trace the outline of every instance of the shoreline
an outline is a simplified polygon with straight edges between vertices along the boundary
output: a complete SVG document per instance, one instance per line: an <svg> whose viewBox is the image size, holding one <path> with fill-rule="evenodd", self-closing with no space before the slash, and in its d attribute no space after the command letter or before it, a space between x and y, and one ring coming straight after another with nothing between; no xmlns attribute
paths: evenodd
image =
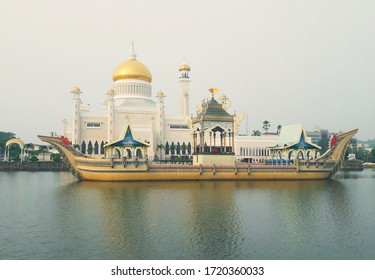
<svg viewBox="0 0 375 280"><path fill-rule="evenodd" d="M40 161L36 162L0 162L0 172L3 171L68 171L68 170L64 162L43 161Z"/></svg>

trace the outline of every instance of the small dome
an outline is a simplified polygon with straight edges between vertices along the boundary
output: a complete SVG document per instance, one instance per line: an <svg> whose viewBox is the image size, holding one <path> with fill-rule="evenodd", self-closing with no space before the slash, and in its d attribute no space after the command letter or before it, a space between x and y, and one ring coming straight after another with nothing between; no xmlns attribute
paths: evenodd
<svg viewBox="0 0 375 280"><path fill-rule="evenodd" d="M115 93L114 89L112 88L111 88L107 91L107 95L114 95Z"/></svg>
<svg viewBox="0 0 375 280"><path fill-rule="evenodd" d="M180 71L190 71L191 69L189 65L185 63L184 63L180 65L179 70Z"/></svg>
<svg viewBox="0 0 375 280"><path fill-rule="evenodd" d="M220 100L226 100L227 98L225 94L221 94L220 96Z"/></svg>
<svg viewBox="0 0 375 280"><path fill-rule="evenodd" d="M81 91L79 87L74 87L72 91L70 92L73 93L81 93Z"/></svg>
<svg viewBox="0 0 375 280"><path fill-rule="evenodd" d="M159 97L164 97L165 96L163 92L162 91L158 91L156 96Z"/></svg>

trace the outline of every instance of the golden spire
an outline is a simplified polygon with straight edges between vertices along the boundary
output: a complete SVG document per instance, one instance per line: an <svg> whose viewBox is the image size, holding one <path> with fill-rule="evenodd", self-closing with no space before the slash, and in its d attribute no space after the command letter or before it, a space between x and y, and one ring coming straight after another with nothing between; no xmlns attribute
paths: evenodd
<svg viewBox="0 0 375 280"><path fill-rule="evenodd" d="M209 88L208 90L212 93L216 93L220 91L220 89L216 88Z"/></svg>

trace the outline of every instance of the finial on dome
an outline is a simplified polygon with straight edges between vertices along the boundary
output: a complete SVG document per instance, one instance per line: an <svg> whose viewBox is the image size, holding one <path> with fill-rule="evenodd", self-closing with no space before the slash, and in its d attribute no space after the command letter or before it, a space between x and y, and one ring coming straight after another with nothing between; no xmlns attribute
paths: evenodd
<svg viewBox="0 0 375 280"><path fill-rule="evenodd" d="M129 59L131 59L135 60L137 55L136 55L134 47L134 43L132 40L132 46L131 51L129 55Z"/></svg>

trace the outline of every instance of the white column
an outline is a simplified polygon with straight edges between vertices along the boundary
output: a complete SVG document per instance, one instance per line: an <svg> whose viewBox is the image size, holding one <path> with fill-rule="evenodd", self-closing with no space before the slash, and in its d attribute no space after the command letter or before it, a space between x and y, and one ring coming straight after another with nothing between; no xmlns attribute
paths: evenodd
<svg viewBox="0 0 375 280"><path fill-rule="evenodd" d="M164 128L165 108L165 101L164 103L165 96L163 92L159 91L157 94L157 107L156 124L154 128L156 129L155 132L156 137L155 138L156 143L160 144L164 144L165 138Z"/></svg>
<svg viewBox="0 0 375 280"><path fill-rule="evenodd" d="M180 70L181 74L179 78L180 90L180 115L182 116L189 117L189 101L190 89L190 85L189 70L185 69L184 70Z"/></svg>
<svg viewBox="0 0 375 280"><path fill-rule="evenodd" d="M152 116L151 121L150 138L150 147L151 147L150 151L150 155L149 155L151 159L153 159L156 151L155 152L156 147L154 139L154 132L155 126L154 124L155 120Z"/></svg>
<svg viewBox="0 0 375 280"><path fill-rule="evenodd" d="M78 87L77 87L72 90L73 97L72 101L73 107L72 127L72 144L80 144L80 107L81 101L80 96L82 93Z"/></svg>
<svg viewBox="0 0 375 280"><path fill-rule="evenodd" d="M113 89L110 89L106 94L108 95L107 104L107 142L109 143L114 140L114 134L115 122L114 113L115 115L114 108L114 97L115 93Z"/></svg>

